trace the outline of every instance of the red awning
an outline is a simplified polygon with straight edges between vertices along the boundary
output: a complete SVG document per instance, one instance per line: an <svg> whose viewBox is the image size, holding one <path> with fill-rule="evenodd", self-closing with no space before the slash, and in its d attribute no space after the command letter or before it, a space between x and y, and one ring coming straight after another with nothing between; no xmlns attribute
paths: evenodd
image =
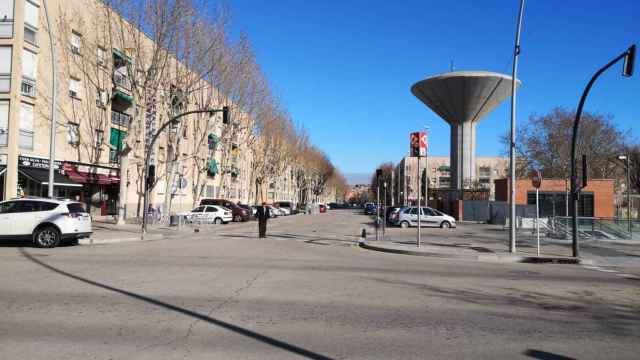
<svg viewBox="0 0 640 360"><path fill-rule="evenodd" d="M79 172L74 170L68 170L64 173L73 181L78 183L87 184L93 184L106 185L117 184L121 181L118 177L101 174L95 174L83 172Z"/></svg>

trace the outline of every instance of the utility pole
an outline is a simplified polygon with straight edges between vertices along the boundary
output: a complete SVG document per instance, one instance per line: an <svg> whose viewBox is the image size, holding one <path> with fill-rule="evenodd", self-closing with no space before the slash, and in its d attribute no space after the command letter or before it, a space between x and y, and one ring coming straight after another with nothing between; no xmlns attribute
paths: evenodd
<svg viewBox="0 0 640 360"><path fill-rule="evenodd" d="M516 188L516 161L515 157L516 125L516 81L518 62L520 51L520 40L522 20L525 2L525 0L521 0L520 3L517 25L514 52L512 74L511 105L511 123L510 146L510 195L509 199L510 205L510 233L509 237L510 241L510 253L516 253L516 206L515 202Z"/></svg>
<svg viewBox="0 0 640 360"><path fill-rule="evenodd" d="M48 198L54 198L54 172L55 158L56 136L56 118L57 96L57 82L56 65L57 63L55 53L55 47L53 37L51 24L47 7L47 0L43 0L43 4L48 30L52 63L52 93L51 114L50 137L49 158L48 191Z"/></svg>
<svg viewBox="0 0 640 360"><path fill-rule="evenodd" d="M418 191L417 218L418 216L417 223L417 247L421 247L421 215L422 211L421 202L421 190L422 190L420 166L420 155L418 152L417 161L417 173Z"/></svg>

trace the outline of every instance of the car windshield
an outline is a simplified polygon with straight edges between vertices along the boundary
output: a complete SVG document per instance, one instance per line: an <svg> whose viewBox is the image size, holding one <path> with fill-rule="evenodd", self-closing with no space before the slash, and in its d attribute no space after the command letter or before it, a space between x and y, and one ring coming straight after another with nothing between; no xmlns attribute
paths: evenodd
<svg viewBox="0 0 640 360"><path fill-rule="evenodd" d="M191 209L191 212L203 212L203 211L205 207L204 206L200 206L196 208L195 207L192 211Z"/></svg>

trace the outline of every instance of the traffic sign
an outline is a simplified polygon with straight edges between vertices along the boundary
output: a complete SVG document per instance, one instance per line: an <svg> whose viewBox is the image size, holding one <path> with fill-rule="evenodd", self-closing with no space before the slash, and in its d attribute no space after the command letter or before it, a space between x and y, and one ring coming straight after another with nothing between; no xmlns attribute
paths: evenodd
<svg viewBox="0 0 640 360"><path fill-rule="evenodd" d="M532 186L536 188L537 189L541 187L542 181L542 175L541 171L537 170L533 170L531 174Z"/></svg>

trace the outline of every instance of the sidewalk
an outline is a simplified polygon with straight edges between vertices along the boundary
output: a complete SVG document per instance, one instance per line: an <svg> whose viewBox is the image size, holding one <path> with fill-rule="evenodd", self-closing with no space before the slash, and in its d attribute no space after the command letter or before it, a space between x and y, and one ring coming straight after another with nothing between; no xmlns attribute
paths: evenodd
<svg viewBox="0 0 640 360"><path fill-rule="evenodd" d="M480 244L476 242L460 243L422 242L418 248L415 241L400 240L396 241L392 240L378 241L366 240L359 243L360 247L370 250L409 255L442 258L450 258L472 260L488 262L515 263L547 263L570 264L592 264L594 260L559 255L555 255L547 249L547 253L537 257L536 249L526 248L512 255L507 250L507 243L497 247L496 244Z"/></svg>

